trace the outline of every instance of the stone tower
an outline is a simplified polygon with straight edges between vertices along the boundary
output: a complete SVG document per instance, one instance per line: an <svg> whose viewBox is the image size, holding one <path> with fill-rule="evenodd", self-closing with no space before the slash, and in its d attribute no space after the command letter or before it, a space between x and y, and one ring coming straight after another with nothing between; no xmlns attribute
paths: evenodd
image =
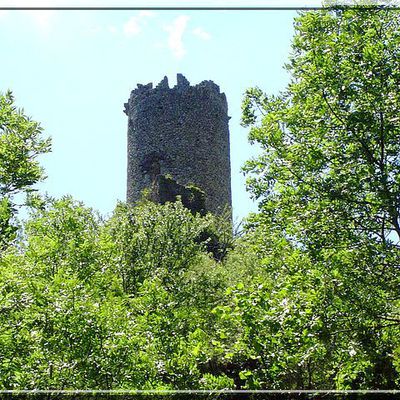
<svg viewBox="0 0 400 400"><path fill-rule="evenodd" d="M180 194L191 185L198 187L203 193L203 202L206 210L218 214L227 206L231 208L231 183L227 103L225 94L220 92L219 86L211 81L204 81L192 87L183 75L177 74L177 86L169 88L167 76L154 88L152 84L140 85L134 90L125 106L125 112L128 116L128 151L127 202L135 202L140 198L144 189L149 189L157 201L163 202L173 195Z"/></svg>

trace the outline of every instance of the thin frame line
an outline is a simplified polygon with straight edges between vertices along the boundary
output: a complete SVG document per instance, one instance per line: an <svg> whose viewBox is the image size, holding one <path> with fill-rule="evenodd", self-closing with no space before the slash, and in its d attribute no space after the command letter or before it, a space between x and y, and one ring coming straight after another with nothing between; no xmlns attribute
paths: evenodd
<svg viewBox="0 0 400 400"><path fill-rule="evenodd" d="M5 394L84 394L164 394L192 394L196 393L201 394L273 394L277 393L296 394L362 394L373 393L400 394L400 390L350 390L331 390L325 389L317 390L319 389L311 390L281 390L275 389L277 390L0 390L0 395Z"/></svg>
<svg viewBox="0 0 400 400"><path fill-rule="evenodd" d="M125 6L117 7L94 7L96 6L88 7L63 7L0 7L0 10L37 10L41 11L46 10L114 10L137 10L166 11L177 11L181 10L186 11L206 11L213 10L220 11L224 10L229 11L248 11L255 10L253 11L269 10L273 11L296 10L317 10L324 9L324 7L315 6L315 7L242 7L154 7L150 6L136 7L129 7Z"/></svg>
<svg viewBox="0 0 400 400"><path fill-rule="evenodd" d="M382 5L362 6L340 5L334 5L326 7L321 6L287 7L262 7L258 6L250 7L156 7L152 6L130 7L126 6L116 7L98 7L94 6L88 7L75 7L71 6L61 7L15 7L10 6L0 7L0 10L35 10L40 11L49 10L72 11L78 10L87 11L99 10L100 11L122 11L135 10L140 11L140 10L163 11L177 11L181 10L186 11L261 11L310 11L336 9L374 10L378 9L393 10L399 10L400 6L386 6Z"/></svg>
<svg viewBox="0 0 400 400"><path fill-rule="evenodd" d="M124 6L118 7L27 7L0 7L0 11L15 11L19 10L40 11L50 10L61 11L136 11L146 10L157 11L257 11L311 11L335 9L346 9L369 10L383 9L386 10L399 10L400 6L388 6L380 5L362 6L340 5L341 4L325 7L321 6L299 7L294 6L278 7L261 7L257 6L251 7L153 7L155 6L131 7ZM392 394L400 394L400 390L331 390L327 389L319 390L37 390L0 390L0 395L5 394L100 394L185 394L192 394L196 393L203 394L274 394L278 393L289 394L363 394L371 393Z"/></svg>

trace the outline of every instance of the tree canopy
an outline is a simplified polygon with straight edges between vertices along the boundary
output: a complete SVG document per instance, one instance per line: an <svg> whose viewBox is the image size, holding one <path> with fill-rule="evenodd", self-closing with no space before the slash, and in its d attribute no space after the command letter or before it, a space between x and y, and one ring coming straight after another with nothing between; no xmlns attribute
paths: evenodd
<svg viewBox="0 0 400 400"><path fill-rule="evenodd" d="M290 252L303 259L292 272L306 274L299 284L296 295L284 298L298 307L302 300L298 298L305 282L310 281L304 294L306 300L305 313L312 309L311 315L318 327L319 342L314 355L308 354L308 362L317 361L322 353L324 359L335 360L334 352L343 352L330 369L337 383L344 384L353 380L352 385L378 385L391 388L394 383L394 354L397 344L384 343L383 338L393 337L400 324L399 305L399 270L400 152L399 97L398 84L400 77L400 22L398 11L363 7L354 9L346 8L303 13L296 20L291 59L286 67L292 80L280 95L267 95L257 88L248 89L243 104L243 125L251 126L250 140L262 146L261 156L248 162L244 168L250 175L248 183L253 195L261 200L261 214L253 219L254 224L266 234L285 242ZM346 369L345 353L353 355L353 361L363 352L362 363L358 375L353 370L349 377L340 377ZM358 350L352 345L346 350L340 350L344 340L341 334L348 331L348 343L357 343ZM294 291L291 272L282 276L285 288L289 284ZM308 336L311 320L305 326ZM314 378L310 372L310 385ZM321 353L320 344L326 349Z"/></svg>
<svg viewBox="0 0 400 400"><path fill-rule="evenodd" d="M50 151L50 138L44 139L42 136L42 129L39 123L32 120L22 112L24 111L15 107L13 94L9 91L3 95L0 93L0 250L6 246L14 236L17 228L12 221L15 211L15 205L13 201L14 196L19 193L26 193L33 190L33 185L44 178L44 173L37 159L38 155L45 153Z"/></svg>
<svg viewBox="0 0 400 400"><path fill-rule="evenodd" d="M243 105L243 124L253 125L249 139L262 145L264 151L261 158L247 163L246 170L255 173L255 178L250 181L250 188L257 197L263 197L263 213L271 212L281 228L304 240L307 235L307 246L318 245L328 239L359 241L373 241L393 249L397 247L400 238L399 219L400 200L399 195L400 169L399 114L400 100L398 88L400 73L399 45L400 39L400 22L396 11L355 9L307 13L296 20L296 35L293 42L292 57L287 67L292 77L288 89L278 96L266 96L258 89L249 89ZM255 125L257 112L261 114L260 123ZM288 212L294 222L288 227ZM295 227L308 231L300 233Z"/></svg>
<svg viewBox="0 0 400 400"><path fill-rule="evenodd" d="M191 213L180 201L159 205L145 200L134 205L119 203L110 217L104 217L69 196L58 199L38 196L30 205L30 213L13 245L16 232L14 194L28 192L43 175L35 157L49 150L49 141L41 138L41 127L16 110L10 93L0 99L0 237L2 249L0 264L0 389L394 389L400 384L399 186L400 22L398 11L370 7L331 9L302 13L296 18L291 58L286 67L292 79L282 94L268 95L258 88L247 89L243 103L243 125L250 127L250 140L262 146L260 156L246 163L249 191L260 200L260 212L250 216L241 235L232 236L231 224L220 217Z"/></svg>

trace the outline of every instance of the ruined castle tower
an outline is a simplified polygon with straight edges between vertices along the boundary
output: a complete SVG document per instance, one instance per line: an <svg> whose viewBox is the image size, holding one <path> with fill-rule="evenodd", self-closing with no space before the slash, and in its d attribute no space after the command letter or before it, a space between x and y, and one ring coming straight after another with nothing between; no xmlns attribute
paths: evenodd
<svg viewBox="0 0 400 400"><path fill-rule="evenodd" d="M231 185L228 120L226 96L213 81L204 81L192 87L183 75L177 74L177 86L169 88L167 76L154 88L152 84L140 85L132 91L128 103L125 103L125 112L128 116L128 155L127 202L135 202L140 198L144 189L149 189L160 202L172 195L181 194L179 188L185 189L192 184L202 190L206 210L219 214L226 206L231 207Z"/></svg>

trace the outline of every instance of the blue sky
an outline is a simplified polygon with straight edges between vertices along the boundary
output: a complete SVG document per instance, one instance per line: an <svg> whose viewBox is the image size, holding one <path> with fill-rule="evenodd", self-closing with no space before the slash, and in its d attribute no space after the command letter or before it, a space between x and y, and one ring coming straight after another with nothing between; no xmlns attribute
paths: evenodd
<svg viewBox="0 0 400 400"><path fill-rule="evenodd" d="M19 11L0 11L0 77L0 92L11 88L16 98L17 105L41 124L53 141L53 152L40 158L49 178L37 187L55 197L68 194L105 214L111 213L118 199L124 201L126 186L126 142L127 118L123 112L123 104L138 83L159 82L166 74L172 87L176 82L176 73L183 73L193 85L203 80L214 80L227 95L230 121L233 206L235 219L240 219L256 209L245 189L245 179L240 171L242 164L258 152L247 141L248 130L240 127L240 106L244 91L249 87L258 86L269 93L276 93L284 88L289 79L283 67L289 56L295 11L72 11ZM35 1L34 5L50 5L46 2ZM316 1L299 4L315 5ZM3 0L1 6L10 5Z"/></svg>

